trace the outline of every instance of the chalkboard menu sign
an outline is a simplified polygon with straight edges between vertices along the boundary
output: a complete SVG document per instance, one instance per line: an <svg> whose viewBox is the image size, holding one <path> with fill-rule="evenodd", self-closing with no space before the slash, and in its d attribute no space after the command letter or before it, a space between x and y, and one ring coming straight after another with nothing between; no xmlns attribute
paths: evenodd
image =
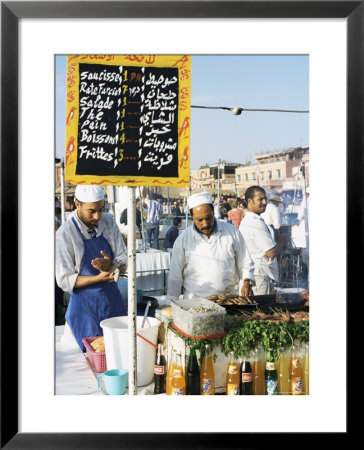
<svg viewBox="0 0 364 450"><path fill-rule="evenodd" d="M161 55L77 55L68 57L67 86L66 145L66 179L75 184L87 184L143 186L189 186L190 97L191 56L175 55L171 56Z"/></svg>

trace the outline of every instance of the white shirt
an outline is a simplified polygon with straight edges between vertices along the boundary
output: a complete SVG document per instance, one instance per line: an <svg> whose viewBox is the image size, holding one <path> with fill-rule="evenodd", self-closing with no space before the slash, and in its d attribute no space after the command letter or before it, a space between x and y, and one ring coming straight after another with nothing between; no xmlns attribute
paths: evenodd
<svg viewBox="0 0 364 450"><path fill-rule="evenodd" d="M309 213L309 197L307 197L306 200L303 198L299 208L298 215L298 220L303 220L305 217L307 213L307 217Z"/></svg>
<svg viewBox="0 0 364 450"><path fill-rule="evenodd" d="M268 226L271 225L277 230L280 228L281 224L281 220L279 208L272 203L268 202L265 212L260 215L260 217L264 219L265 222Z"/></svg>
<svg viewBox="0 0 364 450"><path fill-rule="evenodd" d="M87 227L78 217L77 210L74 210L69 219L56 231L56 263L55 267L57 284L66 292L72 292L75 283L81 269L84 247L82 238L72 219L74 217L85 239L91 239L88 233ZM127 253L125 245L114 218L111 214L103 213L101 218L98 223L96 238L102 234L107 240L113 252L114 257L112 263L118 265L122 263L127 265Z"/></svg>
<svg viewBox="0 0 364 450"><path fill-rule="evenodd" d="M184 298L190 298L194 295L205 298L216 293L236 293L239 280L248 279L254 280L254 265L240 232L234 225L215 220L215 228L210 238L199 233L194 224L186 229L175 241L173 249L168 280L168 289L167 294L173 298L178 298L184 288Z"/></svg>
<svg viewBox="0 0 364 450"><path fill-rule="evenodd" d="M268 276L273 280L278 281L278 263L276 258L272 259L268 258L264 253L277 245L262 217L252 212L246 210L246 214L239 227L239 229L243 236L252 258L254 262L254 274L261 276Z"/></svg>

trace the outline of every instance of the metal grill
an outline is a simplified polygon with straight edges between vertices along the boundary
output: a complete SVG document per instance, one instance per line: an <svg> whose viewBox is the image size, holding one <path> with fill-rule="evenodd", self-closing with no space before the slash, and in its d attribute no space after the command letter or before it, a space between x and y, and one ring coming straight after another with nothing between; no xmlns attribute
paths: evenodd
<svg viewBox="0 0 364 450"><path fill-rule="evenodd" d="M304 306L306 300L302 300L298 302L278 302L274 301L273 303L258 303L258 305L223 305L229 315L241 315L239 314L247 315L245 314L251 315L257 312L262 312L266 314L271 314L279 311L286 312L309 311L309 307Z"/></svg>

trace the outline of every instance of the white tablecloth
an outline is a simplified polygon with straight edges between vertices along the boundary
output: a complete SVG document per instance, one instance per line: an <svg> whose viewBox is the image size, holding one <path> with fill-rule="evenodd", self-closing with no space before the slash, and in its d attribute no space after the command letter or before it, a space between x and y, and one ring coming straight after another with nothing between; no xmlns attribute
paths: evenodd
<svg viewBox="0 0 364 450"><path fill-rule="evenodd" d="M168 276L170 265L170 260L171 254L167 252L157 251L149 251L145 253L136 253L136 264L137 288L143 290L146 295L164 295L166 291Z"/></svg>
<svg viewBox="0 0 364 450"><path fill-rule="evenodd" d="M55 356L56 362L56 370L55 391L56 395L91 395L99 394L103 395L103 391L97 389L97 380L95 374L88 363L86 358L78 346L76 340L71 336L64 333L65 326L55 326L56 352Z"/></svg>
<svg viewBox="0 0 364 450"><path fill-rule="evenodd" d="M55 337L56 341L55 350L56 367L55 374L55 395L104 395L104 391L97 388L97 371L88 363L87 358L80 349L76 341L73 337L68 326L55 326ZM151 384L137 388L137 395L152 395L154 391L154 381ZM101 376L101 387L103 387L103 381ZM128 394L128 388L125 393Z"/></svg>

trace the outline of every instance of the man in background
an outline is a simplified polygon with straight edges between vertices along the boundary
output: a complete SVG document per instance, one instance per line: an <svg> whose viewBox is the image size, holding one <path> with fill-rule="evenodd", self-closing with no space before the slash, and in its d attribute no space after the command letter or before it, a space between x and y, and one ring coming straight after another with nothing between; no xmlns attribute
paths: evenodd
<svg viewBox="0 0 364 450"><path fill-rule="evenodd" d="M280 234L278 244L273 238L261 215L265 211L267 204L267 197L264 189L259 186L250 186L245 193L245 198L247 202L247 208L245 216L240 225L239 230L243 236L251 256L254 262L254 267L255 285L253 289L255 295L274 294L274 285L279 279L277 256L286 243L288 238L288 234Z"/></svg>
<svg viewBox="0 0 364 450"><path fill-rule="evenodd" d="M268 204L267 204L265 212L261 214L261 218L263 218L266 224L271 231L275 241L278 242L278 238L279 232L281 225L281 216L279 208L279 205L283 203L281 197L276 195L272 195L268 200Z"/></svg>
<svg viewBox="0 0 364 450"><path fill-rule="evenodd" d="M309 231L308 233L309 225L309 201L310 191L309 187L306 187L305 192L305 196L302 200L298 213L298 217L297 217L300 222L300 228L303 232L302 234L303 236L301 250L302 261L306 266L308 272L309 264Z"/></svg>
<svg viewBox="0 0 364 450"><path fill-rule="evenodd" d="M163 208L162 204L158 201L158 197L156 193L151 193L151 199L145 199L145 203L147 206L146 232L146 241L151 248L151 243L153 240L153 248L158 249L159 247L159 243L158 239L159 235L160 217L161 217Z"/></svg>
<svg viewBox="0 0 364 450"><path fill-rule="evenodd" d="M182 221L180 217L177 217L173 218L173 224L168 230L165 237L164 243L164 247L166 251L171 253L173 248L174 243L177 238L179 234L179 229L180 229L182 225Z"/></svg>
<svg viewBox="0 0 364 450"><path fill-rule="evenodd" d="M119 228L123 237L125 243L127 244L127 240L128 230L127 226L128 222L127 213L128 215L128 208L125 208L122 213L120 219L120 226ZM141 228L142 220L141 214L140 200L136 198L136 225L137 227L136 232L142 233L142 226Z"/></svg>

